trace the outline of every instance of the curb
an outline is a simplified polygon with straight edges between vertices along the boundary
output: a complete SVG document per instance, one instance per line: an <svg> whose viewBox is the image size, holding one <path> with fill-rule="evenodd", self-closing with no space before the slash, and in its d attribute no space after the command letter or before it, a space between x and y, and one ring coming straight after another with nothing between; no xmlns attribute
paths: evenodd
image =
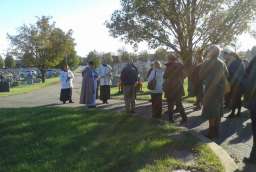
<svg viewBox="0 0 256 172"><path fill-rule="evenodd" d="M189 132L194 136L201 140L201 142L207 145L215 154L218 157L222 164L225 170L225 172L233 172L239 169L236 163L235 162L225 150L220 146L214 142L202 135L197 133L195 130L188 130L186 127L185 129Z"/></svg>
<svg viewBox="0 0 256 172"><path fill-rule="evenodd" d="M219 159L224 168L225 172L235 172L239 169L236 163L235 162L225 150L220 146L211 140L204 136L200 134L195 130L191 129L189 129L185 127L175 126L178 128L179 128L184 131L191 133L194 137L198 138L201 142L202 143L208 146ZM161 120L158 121L165 122L167 121Z"/></svg>

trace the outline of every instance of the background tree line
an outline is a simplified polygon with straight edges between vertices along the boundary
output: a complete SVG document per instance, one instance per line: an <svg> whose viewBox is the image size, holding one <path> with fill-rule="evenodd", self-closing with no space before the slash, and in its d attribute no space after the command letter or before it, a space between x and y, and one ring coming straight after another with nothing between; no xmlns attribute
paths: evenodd
<svg viewBox="0 0 256 172"><path fill-rule="evenodd" d="M96 65L99 65L103 61L108 64L112 65L114 64L123 63L127 62L131 60L134 62L139 61L144 61L144 62L152 60L166 61L168 60L168 56L170 52L163 48L158 48L154 53L150 53L147 51L143 51L139 53L133 53L129 52L124 49L119 49L117 55L113 55L113 54L109 52L107 53L100 53L95 50L88 53L87 57L83 58L83 65L86 65L89 61L93 61Z"/></svg>
<svg viewBox="0 0 256 172"><path fill-rule="evenodd" d="M8 68L15 68L16 66L16 62L14 58L9 54L7 54L4 60L0 54L0 68L5 68L3 67Z"/></svg>
<svg viewBox="0 0 256 172"><path fill-rule="evenodd" d="M72 68L80 64L80 58L77 54L75 50L75 42L72 36L73 32L72 30L65 32L61 29L55 26L55 22L52 21L52 17L43 16L41 17L37 17L37 20L35 24L25 25L22 26L17 29L17 35L8 35L12 45L11 50L9 53L10 54L21 60L24 65L28 67L37 67L41 71L42 77L42 81L45 82L45 75L48 68L60 67L65 64L69 64Z"/></svg>

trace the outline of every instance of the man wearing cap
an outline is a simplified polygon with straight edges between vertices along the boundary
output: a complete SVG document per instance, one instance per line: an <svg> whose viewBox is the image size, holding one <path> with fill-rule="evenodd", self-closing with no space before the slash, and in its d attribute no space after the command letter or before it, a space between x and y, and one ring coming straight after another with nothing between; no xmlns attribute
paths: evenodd
<svg viewBox="0 0 256 172"><path fill-rule="evenodd" d="M218 47L215 45L213 45L208 48L206 55L207 60L202 64L200 72L200 79L204 84L203 110L202 113L203 118L209 120L209 126L208 137L211 139L218 137L219 131L219 125L221 118L223 114L223 105L224 95L225 81L228 74L227 68L224 62L218 58L219 56L220 51Z"/></svg>
<svg viewBox="0 0 256 172"><path fill-rule="evenodd" d="M242 98L242 91L241 87L245 73L245 68L243 62L235 52L230 48L224 48L223 53L223 57L227 64L228 72L229 72L229 76L228 80L231 86L231 90L226 99L228 107L229 106L230 107L232 111L229 117L234 117L236 116L235 113L236 109L238 109L237 116L241 115L240 114L242 105L241 96Z"/></svg>

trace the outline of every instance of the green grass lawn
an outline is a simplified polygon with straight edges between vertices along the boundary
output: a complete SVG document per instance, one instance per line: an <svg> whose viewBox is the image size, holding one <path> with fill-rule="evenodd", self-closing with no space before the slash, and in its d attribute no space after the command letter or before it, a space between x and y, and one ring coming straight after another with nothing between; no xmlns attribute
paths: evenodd
<svg viewBox="0 0 256 172"><path fill-rule="evenodd" d="M147 88L147 82L144 82L143 85L143 92L138 92L137 95L137 100L146 100L146 101L150 100L150 93L148 89ZM189 103L194 103L195 101L195 97L188 97L188 81L189 80L185 79L184 84L184 89L185 93L184 100L185 101ZM123 95L118 92L118 87L112 87L111 90L111 94L113 99L123 99ZM164 99L164 96L163 97Z"/></svg>
<svg viewBox="0 0 256 172"><path fill-rule="evenodd" d="M32 91L47 87L48 86L53 85L59 83L59 78L57 77L55 78L46 79L46 82L44 83L38 83L31 85L23 85L11 88L9 92L0 93L0 97L3 96L9 96L21 94L32 92Z"/></svg>
<svg viewBox="0 0 256 172"><path fill-rule="evenodd" d="M0 171L7 172L106 172L132 172L136 171L143 172L166 172L175 169L193 169L198 172L220 172L224 171L220 162L207 146L201 144L191 135L187 133L180 134L180 130L171 124L159 122L155 120L148 120L138 117L132 117L123 113L114 113L110 111L92 110L87 110L81 108L36 107L38 108L4 109L0 109ZM193 164L186 164L182 161L176 158L173 153L174 150L186 150L196 155Z"/></svg>

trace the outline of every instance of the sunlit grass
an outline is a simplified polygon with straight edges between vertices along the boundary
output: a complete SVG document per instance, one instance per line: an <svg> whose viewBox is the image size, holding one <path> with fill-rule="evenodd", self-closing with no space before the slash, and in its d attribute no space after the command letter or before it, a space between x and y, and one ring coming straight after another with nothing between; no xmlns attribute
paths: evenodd
<svg viewBox="0 0 256 172"><path fill-rule="evenodd" d="M113 113L112 111L86 110L83 108L74 108L39 107L35 108L5 109L0 109L0 155L5 158L0 158L0 171L27 172L60 172L64 171L69 172L101 172L105 171L118 172L131 172L135 171L148 172L153 172L157 171L164 172L171 171L175 169L196 169L196 171L209 171L208 169L218 172L222 172L223 169L215 155L211 152L209 148L201 145L193 136L188 133L184 133L171 124L163 123L153 120L148 120L138 117L132 117L123 113ZM193 152L196 156L194 164L189 165L180 160L175 158L172 154L173 150L185 150ZM177 135L175 138L170 135Z"/></svg>
<svg viewBox="0 0 256 172"><path fill-rule="evenodd" d="M0 97L3 96L9 96L22 94L31 92L39 89L44 88L48 86L53 85L59 83L59 78L58 77L54 78L46 79L46 82L44 83L36 83L32 85L22 85L15 87L11 88L10 91L11 92L6 92L0 93Z"/></svg>

